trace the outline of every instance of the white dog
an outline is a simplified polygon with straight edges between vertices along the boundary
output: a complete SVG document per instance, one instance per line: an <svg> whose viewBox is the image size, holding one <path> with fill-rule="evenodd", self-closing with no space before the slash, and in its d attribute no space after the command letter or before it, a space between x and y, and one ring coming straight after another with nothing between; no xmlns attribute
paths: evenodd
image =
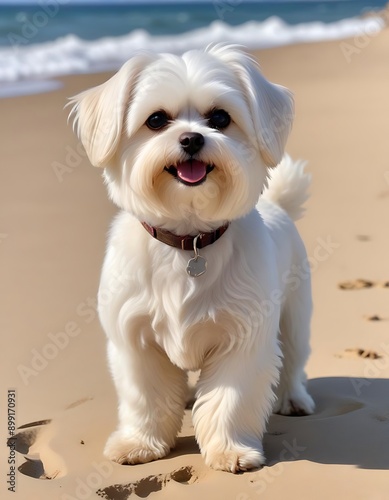
<svg viewBox="0 0 389 500"><path fill-rule="evenodd" d="M282 156L293 118L293 101L289 91L264 79L253 59L235 46L218 45L202 51L191 51L181 55L140 53L129 61L107 82L72 99L76 129L92 164L104 168L104 176L111 198L122 210L113 223L99 291L99 315L108 339L108 357L119 400L119 425L106 444L105 455L116 462L130 464L143 463L166 456L174 445L181 426L187 395L187 371L201 369L193 412L195 435L206 463L213 468L233 472L257 467L264 463L262 439L271 409L287 415L313 413L314 404L305 387L304 366L308 356L311 307L310 281L300 279L293 270L306 260L306 252L292 220L300 216L310 179L301 166Z"/></svg>

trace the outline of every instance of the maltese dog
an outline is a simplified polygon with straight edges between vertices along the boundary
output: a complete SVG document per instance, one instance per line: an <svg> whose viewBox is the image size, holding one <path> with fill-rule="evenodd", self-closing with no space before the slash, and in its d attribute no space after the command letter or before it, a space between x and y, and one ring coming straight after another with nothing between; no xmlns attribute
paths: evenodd
<svg viewBox="0 0 389 500"><path fill-rule="evenodd" d="M214 469L235 472L258 467L265 462L262 440L271 411L287 415L305 415L314 412L314 403L306 389L305 363L309 354L309 336L312 305L310 278L303 279L295 272L308 259L294 222L301 214L310 180L301 163L295 163L283 153L293 118L293 100L290 91L265 79L254 60L235 45L218 45L181 55L140 53L131 59L108 82L79 94L71 100L75 128L93 166L104 167L104 178L111 198L122 210L112 224L98 297L98 314L108 339L108 358L119 401L119 425L106 443L105 456L121 464L145 463L166 456L173 447L181 427L188 394L187 372L200 370L192 416L197 441L206 464Z"/></svg>

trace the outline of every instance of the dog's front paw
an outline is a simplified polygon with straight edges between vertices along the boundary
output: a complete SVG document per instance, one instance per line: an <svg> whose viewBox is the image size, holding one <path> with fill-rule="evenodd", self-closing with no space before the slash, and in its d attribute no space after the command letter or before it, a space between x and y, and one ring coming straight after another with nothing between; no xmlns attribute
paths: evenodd
<svg viewBox="0 0 389 500"><path fill-rule="evenodd" d="M104 450L104 454L107 458L120 464L128 464L130 465L144 463L159 459L167 455L171 448L165 444L159 443L155 440L145 441L135 438L128 437L125 433L119 430L115 432L109 437Z"/></svg>
<svg viewBox="0 0 389 500"><path fill-rule="evenodd" d="M259 467L265 463L263 452L253 448L245 447L233 447L221 452L220 450L214 451L207 450L203 453L204 455L206 464L213 469L235 473L248 470Z"/></svg>
<svg viewBox="0 0 389 500"><path fill-rule="evenodd" d="M282 391L279 396L275 407L273 411L279 414L293 416L305 416L314 413L315 408L315 404L312 398L309 394L305 388L302 384L298 390L290 391Z"/></svg>

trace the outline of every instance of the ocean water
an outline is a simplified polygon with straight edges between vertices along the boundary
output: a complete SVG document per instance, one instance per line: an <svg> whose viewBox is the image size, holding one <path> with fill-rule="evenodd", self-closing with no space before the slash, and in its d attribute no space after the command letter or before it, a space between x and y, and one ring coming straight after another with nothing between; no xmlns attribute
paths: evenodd
<svg viewBox="0 0 389 500"><path fill-rule="evenodd" d="M0 96L18 93L39 92L39 82L43 80L45 92L51 87L47 79L66 74L95 72L108 69L116 69L138 49L146 49L179 52L217 42L230 42L239 43L253 49L296 43L345 38L367 34L374 35L384 26L377 18L365 18L364 14L384 7L386 0L362 1L358 0L306 1L278 0L268 1L224 0L201 1L147 0L112 2L105 0L85 1L70 0L6 1L0 0Z"/></svg>

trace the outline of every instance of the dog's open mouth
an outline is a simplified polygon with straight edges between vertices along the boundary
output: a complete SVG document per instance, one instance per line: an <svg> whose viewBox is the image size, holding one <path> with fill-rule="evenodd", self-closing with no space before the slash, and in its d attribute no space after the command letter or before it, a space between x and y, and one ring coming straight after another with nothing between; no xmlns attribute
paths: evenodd
<svg viewBox="0 0 389 500"><path fill-rule="evenodd" d="M188 186L196 186L201 184L205 181L207 176L214 168L214 166L197 160L188 160L173 166L165 167L165 170L173 176L179 181L184 184Z"/></svg>

